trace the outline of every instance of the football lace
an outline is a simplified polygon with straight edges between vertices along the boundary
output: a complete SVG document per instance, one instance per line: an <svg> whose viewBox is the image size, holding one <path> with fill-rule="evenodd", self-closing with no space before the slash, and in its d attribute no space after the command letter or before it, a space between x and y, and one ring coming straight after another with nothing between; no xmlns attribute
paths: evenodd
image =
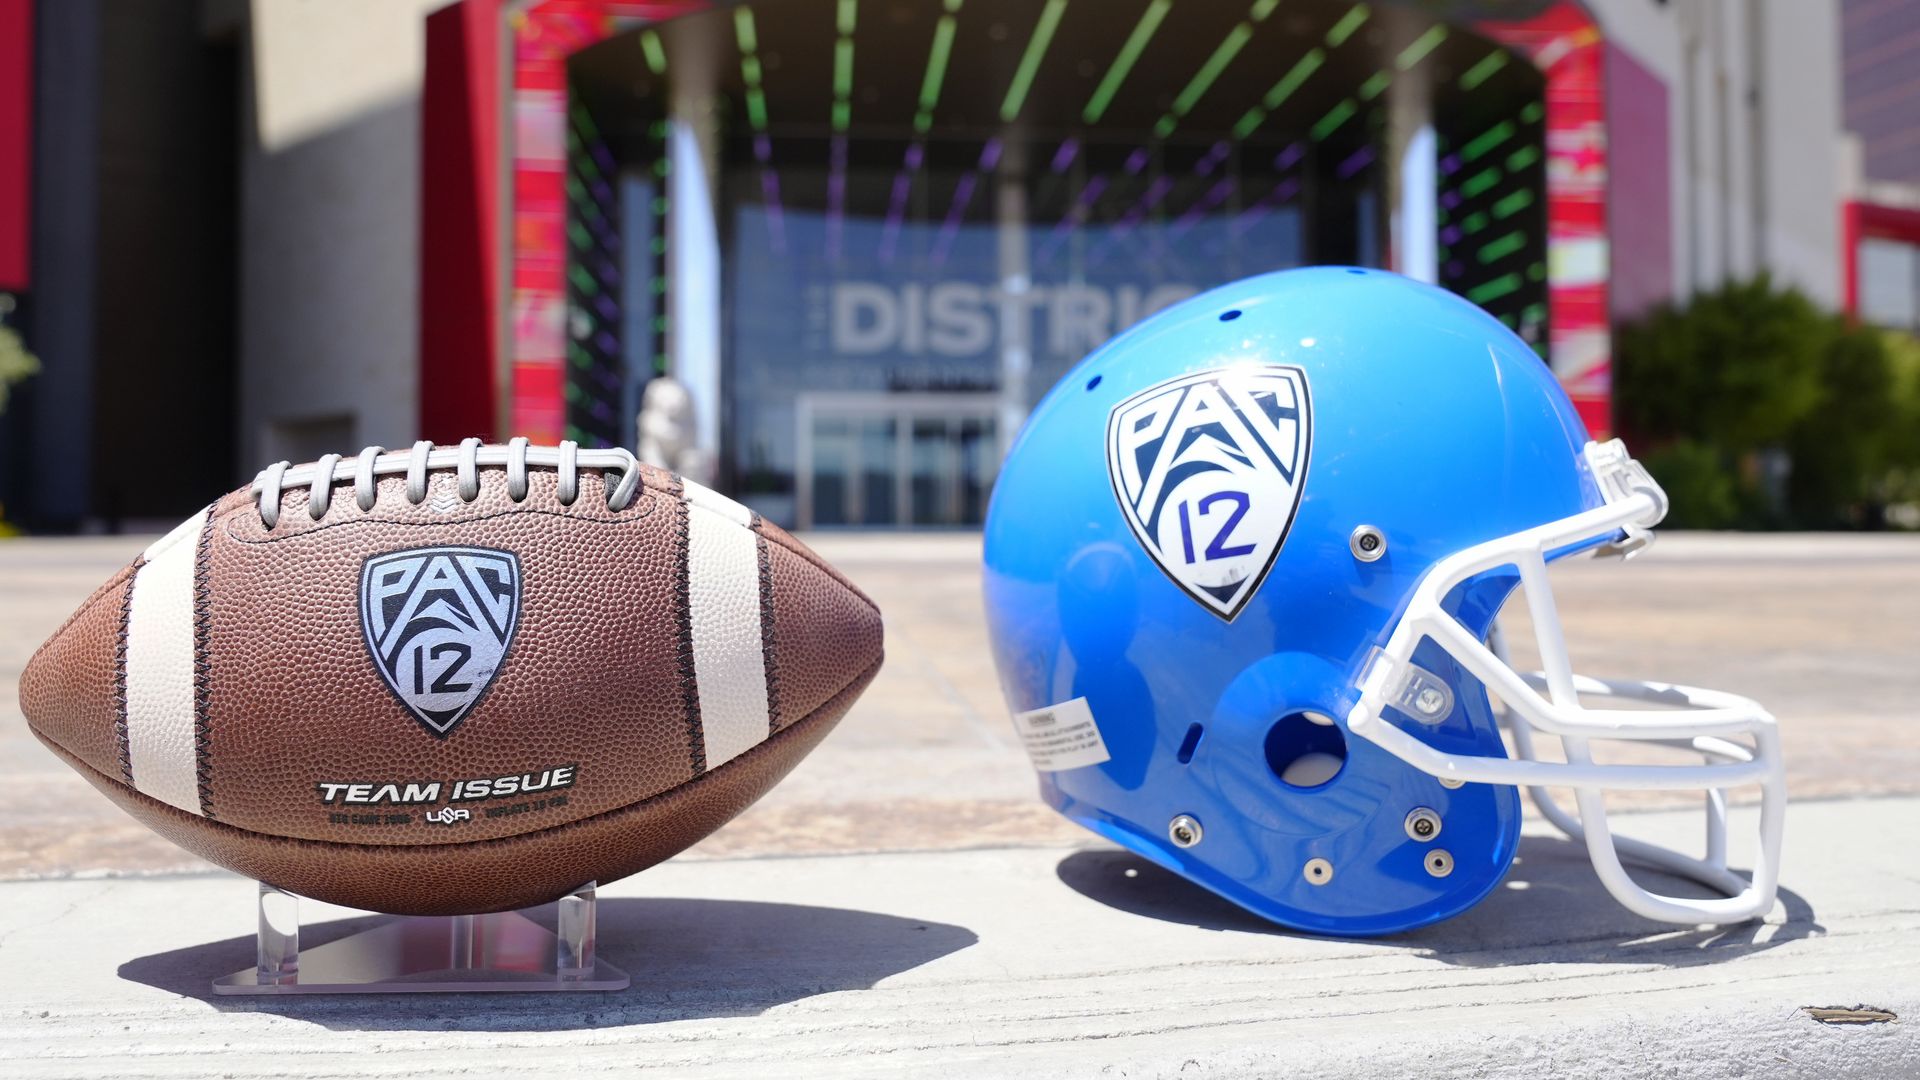
<svg viewBox="0 0 1920 1080"><path fill-rule="evenodd" d="M382 446L368 446L354 459L328 453L312 464L293 467L283 460L258 473L251 487L263 525L270 530L277 526L284 489L308 487L307 513L312 520L320 520L330 504L332 486L351 477L358 507L364 512L374 508L378 476L406 474L406 497L416 505L426 500L429 473L453 468L457 471L459 498L470 503L480 495L478 468L505 465L509 497L518 503L528 496L528 468L549 468L557 470L556 499L568 507L577 499L580 468L618 474L620 480L607 488L607 509L618 512L629 507L637 495L641 478L635 457L624 448L581 450L575 441L561 441L557 447L531 446L526 437L516 437L505 445L483 445L479 438L464 439L457 448L436 448L430 440L417 441L409 451L389 452Z"/></svg>

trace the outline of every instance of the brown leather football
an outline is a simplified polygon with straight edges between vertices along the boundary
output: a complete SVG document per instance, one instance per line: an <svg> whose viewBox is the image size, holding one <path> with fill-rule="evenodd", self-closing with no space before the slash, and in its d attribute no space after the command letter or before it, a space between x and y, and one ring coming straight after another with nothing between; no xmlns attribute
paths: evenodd
<svg viewBox="0 0 1920 1080"><path fill-rule="evenodd" d="M528 906L639 871L700 840L758 798L828 733L882 664L881 617L870 600L805 546L731 499L615 452L513 443L328 457L299 469L277 465L184 523L100 588L31 659L21 679L21 708L37 736L116 803L169 840L230 870L318 900L397 914L475 913Z"/></svg>

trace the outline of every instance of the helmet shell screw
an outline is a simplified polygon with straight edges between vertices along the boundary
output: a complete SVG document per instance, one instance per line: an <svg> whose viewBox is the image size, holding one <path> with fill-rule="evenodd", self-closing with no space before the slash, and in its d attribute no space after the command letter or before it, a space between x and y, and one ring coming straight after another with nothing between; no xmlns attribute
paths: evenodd
<svg viewBox="0 0 1920 1080"><path fill-rule="evenodd" d="M1364 523L1354 529L1350 536L1350 549L1354 557L1360 561L1370 563L1378 560L1386 554L1387 544L1384 534L1377 527Z"/></svg>
<svg viewBox="0 0 1920 1080"><path fill-rule="evenodd" d="M1441 831L1443 823L1439 813L1427 807L1417 807L1408 814L1404 822L1405 831L1409 838L1418 842L1427 842L1437 838Z"/></svg>
<svg viewBox="0 0 1920 1080"><path fill-rule="evenodd" d="M1188 814L1181 814L1173 818L1169 824L1168 833L1171 840L1177 847L1190 848L1198 844L1203 836L1203 829L1198 820Z"/></svg>

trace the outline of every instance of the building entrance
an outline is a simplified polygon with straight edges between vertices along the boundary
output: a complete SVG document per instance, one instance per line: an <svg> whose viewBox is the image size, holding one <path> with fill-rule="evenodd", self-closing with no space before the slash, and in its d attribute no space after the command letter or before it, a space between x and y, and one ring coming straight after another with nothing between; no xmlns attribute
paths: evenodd
<svg viewBox="0 0 1920 1080"><path fill-rule="evenodd" d="M797 402L796 429L799 433L797 522L799 527L977 527L984 519L988 495L1002 454L996 410L998 398L990 394L802 394Z"/></svg>

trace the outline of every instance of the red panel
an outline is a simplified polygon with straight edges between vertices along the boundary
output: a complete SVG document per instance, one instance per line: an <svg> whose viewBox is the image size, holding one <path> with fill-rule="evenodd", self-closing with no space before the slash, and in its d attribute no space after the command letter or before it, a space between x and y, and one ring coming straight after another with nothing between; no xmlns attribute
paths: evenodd
<svg viewBox="0 0 1920 1080"><path fill-rule="evenodd" d="M428 16L426 24L426 68L422 99L421 176L420 436L449 443L471 435L498 439L498 334L500 242L498 173L502 84L498 53L503 0L463 0Z"/></svg>
<svg viewBox="0 0 1920 1080"><path fill-rule="evenodd" d="M30 286L30 271L33 56L33 0L0 0L0 289L24 290Z"/></svg>
<svg viewBox="0 0 1920 1080"><path fill-rule="evenodd" d="M1530 58L1546 77L1547 211L1549 238L1548 279L1551 364L1594 437L1606 438L1611 429L1611 337L1607 280L1609 158L1603 37L1591 17L1575 2L1563 0L1530 19L1516 22L1486 21L1477 25L1480 32Z"/></svg>
<svg viewBox="0 0 1920 1080"><path fill-rule="evenodd" d="M1886 206L1850 200L1842 205L1843 298L1845 310L1851 313L1857 312L1859 283L1858 272L1859 244L1866 239L1886 239L1920 247L1920 209Z"/></svg>
<svg viewBox="0 0 1920 1080"><path fill-rule="evenodd" d="M565 348L565 149L567 106L567 59L571 54L620 32L706 8L710 0L540 0L521 9L512 22L513 85L512 330L507 345L512 357L511 428L537 442L553 442L564 434L564 382L561 369Z"/></svg>

